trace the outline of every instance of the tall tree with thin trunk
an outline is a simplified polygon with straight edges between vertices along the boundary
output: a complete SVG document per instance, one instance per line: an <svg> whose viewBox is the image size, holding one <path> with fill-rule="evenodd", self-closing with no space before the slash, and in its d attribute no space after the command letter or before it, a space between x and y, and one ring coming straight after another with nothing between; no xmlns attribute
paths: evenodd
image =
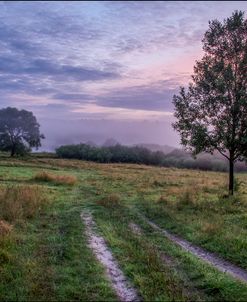
<svg viewBox="0 0 247 302"><path fill-rule="evenodd" d="M207 152L212 153L216 150L224 156L229 162L229 193L233 195L234 187L234 163L238 160L244 160L247 155L247 21L244 17L244 12L240 11L235 11L232 16L226 19L222 22L215 20L209 22L209 28L206 32L202 41L203 43L204 56L200 61L196 61L194 69L194 74L187 90L181 86L179 95L174 95L173 100L175 107L175 116L177 120L172 126L181 134L181 143L195 155L201 152Z"/></svg>
<svg viewBox="0 0 247 302"><path fill-rule="evenodd" d="M40 134L39 125L33 113L25 110L19 110L15 108L8 107L0 110L0 151L9 151L12 156L17 155L22 155L30 151L33 147L37 148L41 146L41 141L44 137L44 135Z"/></svg>

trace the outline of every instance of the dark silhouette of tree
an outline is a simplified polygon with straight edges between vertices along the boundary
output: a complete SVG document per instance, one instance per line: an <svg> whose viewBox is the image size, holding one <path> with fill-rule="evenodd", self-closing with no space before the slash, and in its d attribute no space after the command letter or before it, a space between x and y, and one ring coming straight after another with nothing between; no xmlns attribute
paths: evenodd
<svg viewBox="0 0 247 302"><path fill-rule="evenodd" d="M15 108L8 107L0 110L0 151L10 151L12 156L17 154L22 155L30 151L32 147L37 148L41 146L41 141L44 137L44 135L40 134L39 128L40 126L37 122L36 118L33 113L25 110L19 110Z"/></svg>
<svg viewBox="0 0 247 302"><path fill-rule="evenodd" d="M202 41L205 54L201 60L196 62L194 69L194 75L187 91L182 87L179 95L173 96L173 102L175 106L175 116L177 120L172 126L181 134L181 143L195 155L203 151L211 153L216 150L229 160L229 193L233 195L234 183L234 163L238 160L243 160L246 154L247 142L247 22L242 11L235 11L230 18L225 19L222 23L217 20L209 22L209 28L206 32Z"/></svg>

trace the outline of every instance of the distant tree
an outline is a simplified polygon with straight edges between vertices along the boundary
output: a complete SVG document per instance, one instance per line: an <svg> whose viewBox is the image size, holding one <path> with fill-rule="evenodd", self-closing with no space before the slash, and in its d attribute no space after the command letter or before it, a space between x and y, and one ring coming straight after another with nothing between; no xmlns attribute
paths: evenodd
<svg viewBox="0 0 247 302"><path fill-rule="evenodd" d="M10 151L12 156L17 154L22 155L30 151L32 147L37 148L41 146L41 141L44 137L44 135L40 134L39 128L40 126L37 122L36 118L33 113L25 110L19 110L15 108L8 107L0 110L0 151Z"/></svg>
<svg viewBox="0 0 247 302"><path fill-rule="evenodd" d="M103 145L105 147L115 146L119 144L118 141L113 138L110 138L106 140Z"/></svg>
<svg viewBox="0 0 247 302"><path fill-rule="evenodd" d="M209 23L209 28L206 32L202 41L205 54L201 60L196 62L194 69L194 75L187 91L182 87L179 95L174 96L173 101L175 108L175 116L177 120L173 125L176 130L181 134L181 143L194 153L195 155L203 151L212 153L216 148L229 162L229 193L233 195L234 181L234 163L238 160L243 160L247 154L247 21L244 17L244 12L236 11L228 18L221 23L217 19Z"/></svg>

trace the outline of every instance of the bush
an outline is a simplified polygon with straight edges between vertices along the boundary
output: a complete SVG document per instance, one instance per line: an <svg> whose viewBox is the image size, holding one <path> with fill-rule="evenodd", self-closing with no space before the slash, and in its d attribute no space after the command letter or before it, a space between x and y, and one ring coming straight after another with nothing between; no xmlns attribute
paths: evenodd
<svg viewBox="0 0 247 302"><path fill-rule="evenodd" d="M49 173L49 172L44 171L36 174L33 178L36 181L52 182L56 184L60 184L73 185L77 182L77 178L75 176L71 175L57 175Z"/></svg>

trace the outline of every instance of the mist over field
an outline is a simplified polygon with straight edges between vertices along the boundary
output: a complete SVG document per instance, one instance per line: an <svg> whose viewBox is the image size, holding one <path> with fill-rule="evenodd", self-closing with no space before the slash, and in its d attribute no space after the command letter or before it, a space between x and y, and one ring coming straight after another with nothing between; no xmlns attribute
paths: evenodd
<svg viewBox="0 0 247 302"><path fill-rule="evenodd" d="M151 121L128 121L106 120L76 120L78 121L45 120L44 124L42 119L41 121L41 132L46 134L46 139L42 142L42 146L40 150L49 151L54 151L54 149L60 145L67 144L71 144L91 142L101 145L109 138L113 138L118 142L125 145L130 145L142 143L158 144L162 145L167 144L172 147L178 147L178 135L174 135L174 131L169 122Z"/></svg>

